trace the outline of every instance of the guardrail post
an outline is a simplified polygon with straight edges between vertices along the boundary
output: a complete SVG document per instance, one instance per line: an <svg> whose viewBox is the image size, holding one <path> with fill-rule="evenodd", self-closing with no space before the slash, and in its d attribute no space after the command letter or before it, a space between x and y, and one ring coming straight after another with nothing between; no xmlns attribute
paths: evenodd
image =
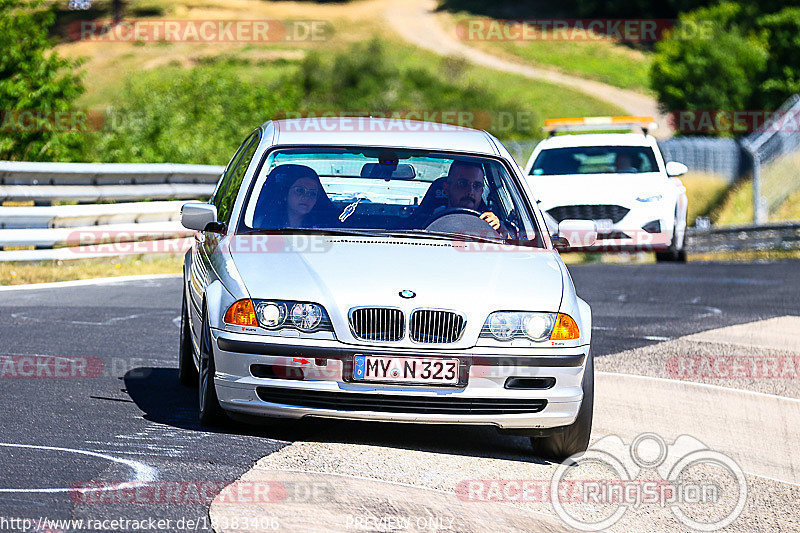
<svg viewBox="0 0 800 533"><path fill-rule="evenodd" d="M765 223L767 219L766 206L766 202L762 195L761 170L761 163L759 153L748 141L743 139L742 146L751 156L753 163L752 175L753 177L753 203L754 213L753 220L754 224L761 224Z"/></svg>

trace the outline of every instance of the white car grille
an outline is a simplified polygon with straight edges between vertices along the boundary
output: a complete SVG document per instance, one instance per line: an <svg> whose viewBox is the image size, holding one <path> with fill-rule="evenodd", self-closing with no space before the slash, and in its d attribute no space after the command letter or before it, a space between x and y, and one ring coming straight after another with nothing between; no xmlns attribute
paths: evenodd
<svg viewBox="0 0 800 533"><path fill-rule="evenodd" d="M406 321L404 313L400 309L376 307L352 308L349 316L351 330L354 336L360 340L384 342L394 342L404 339L406 332ZM412 312L410 321L409 334L412 341L419 343L450 343L458 341L464 330L466 322L463 316L452 311L432 309L420 309Z"/></svg>

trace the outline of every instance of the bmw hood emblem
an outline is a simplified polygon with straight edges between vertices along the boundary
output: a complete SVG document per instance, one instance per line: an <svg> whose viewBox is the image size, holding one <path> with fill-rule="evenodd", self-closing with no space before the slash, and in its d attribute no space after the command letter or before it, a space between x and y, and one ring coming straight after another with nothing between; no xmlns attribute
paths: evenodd
<svg viewBox="0 0 800 533"><path fill-rule="evenodd" d="M399 295L403 298L408 299L413 298L417 295L414 291L408 290L407 289L399 292Z"/></svg>

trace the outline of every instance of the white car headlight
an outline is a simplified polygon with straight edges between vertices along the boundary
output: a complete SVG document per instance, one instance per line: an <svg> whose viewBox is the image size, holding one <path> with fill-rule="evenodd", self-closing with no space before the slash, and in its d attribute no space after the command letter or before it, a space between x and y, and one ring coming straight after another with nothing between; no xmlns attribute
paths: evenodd
<svg viewBox="0 0 800 533"><path fill-rule="evenodd" d="M636 200L644 203L657 201L661 199L662 199L663 195L661 194L657 194L653 195L649 195L637 196Z"/></svg>
<svg viewBox="0 0 800 533"><path fill-rule="evenodd" d="M310 303L297 303L293 305L291 312L291 319L293 324L299 329L303 331L313 331L321 322L323 314L322 308L316 304Z"/></svg>
<svg viewBox="0 0 800 533"><path fill-rule="evenodd" d="M507 341L521 337L536 341L546 340L551 336L556 319L556 313L527 312L493 312L487 319L481 332L480 337L492 337L501 341Z"/></svg>
<svg viewBox="0 0 800 533"><path fill-rule="evenodd" d="M305 302L281 301L263 301L256 301L255 312L260 326L267 329L274 330L285 328L293 328L308 333L316 331L333 331L330 320L324 308L318 304Z"/></svg>
<svg viewBox="0 0 800 533"><path fill-rule="evenodd" d="M287 309L285 304L272 302L261 302L256 307L256 313L259 321L262 326L268 329L275 329L281 327L285 322L287 314Z"/></svg>

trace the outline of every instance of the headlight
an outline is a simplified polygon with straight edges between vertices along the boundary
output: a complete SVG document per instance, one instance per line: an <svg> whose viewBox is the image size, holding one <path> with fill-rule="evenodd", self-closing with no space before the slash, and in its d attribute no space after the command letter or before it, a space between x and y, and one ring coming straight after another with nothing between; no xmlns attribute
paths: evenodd
<svg viewBox="0 0 800 533"><path fill-rule="evenodd" d="M492 336L499 340L504 341L510 340L519 333L520 327L520 317L518 313L493 313L487 320L488 329Z"/></svg>
<svg viewBox="0 0 800 533"><path fill-rule="evenodd" d="M259 321L262 326L268 329L276 329L283 325L286 319L287 313L287 309L285 303L265 302L260 302L256 308L256 313Z"/></svg>
<svg viewBox="0 0 800 533"><path fill-rule="evenodd" d="M636 200L644 203L656 201L662 199L663 195L659 194L654 195L637 196Z"/></svg>
<svg viewBox="0 0 800 533"><path fill-rule="evenodd" d="M257 300L244 299L236 302L228 309L225 315L225 322L234 325L257 326L271 330L277 330L286 328L299 330L306 333L321 331L334 331L329 318L323 307L314 303L304 302Z"/></svg>
<svg viewBox="0 0 800 533"><path fill-rule="evenodd" d="M291 315L292 323L299 329L303 331L313 331L320 323L322 319L323 311L321 307L315 304L309 303L297 303L292 306Z"/></svg>
<svg viewBox="0 0 800 533"><path fill-rule="evenodd" d="M489 316L481 332L481 337L492 337L501 341L507 341L517 338L526 338L536 341L545 340L549 338L556 320L556 313L518 312L495 312Z"/></svg>

